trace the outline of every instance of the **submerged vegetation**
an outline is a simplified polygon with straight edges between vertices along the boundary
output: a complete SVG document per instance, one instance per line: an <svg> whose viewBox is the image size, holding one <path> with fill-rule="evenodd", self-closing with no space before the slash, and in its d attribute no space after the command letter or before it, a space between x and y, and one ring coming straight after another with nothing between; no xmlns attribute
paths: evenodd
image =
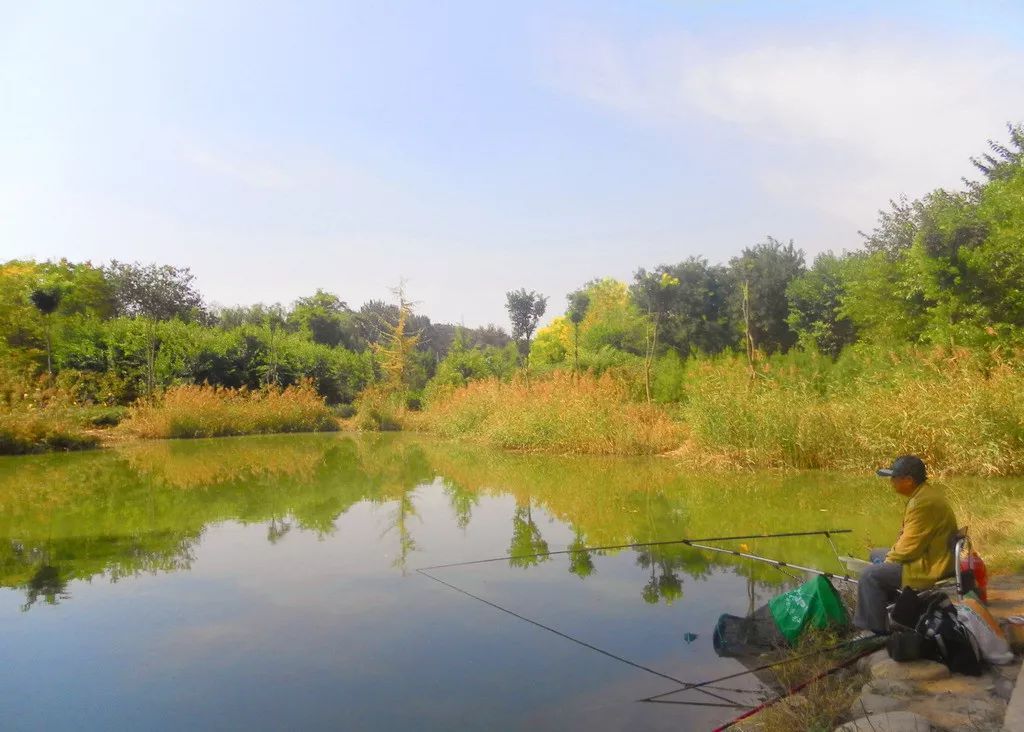
<svg viewBox="0 0 1024 732"><path fill-rule="evenodd" d="M187 269L153 265L14 261L0 265L0 365L6 397L0 408L0 452L95 445L94 428L117 421L81 415L132 405L125 433L155 437L330 429L337 418L360 430L419 429L517 450L633 454L671 453L684 462L706 466L860 469L902 452L920 453L938 472L1007 475L1024 473L1024 183L1024 127L1010 126L1010 141L974 161L983 178L960 191L937 190L916 201L894 200L857 251L821 254L808 266L796 245L769 237L720 265L699 257L636 272L631 283L599 278L568 294L566 312L540 328L549 298L524 288L506 293L512 336L494 326L469 330L419 316L400 286L393 305L373 300L355 310L337 296L321 290L286 307L278 305L207 309ZM28 408L29 394L56 395Z"/></svg>

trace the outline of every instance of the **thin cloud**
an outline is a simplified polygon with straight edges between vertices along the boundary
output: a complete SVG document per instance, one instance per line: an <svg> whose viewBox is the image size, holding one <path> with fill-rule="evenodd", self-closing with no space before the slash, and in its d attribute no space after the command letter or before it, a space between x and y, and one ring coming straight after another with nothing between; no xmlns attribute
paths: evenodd
<svg viewBox="0 0 1024 732"><path fill-rule="evenodd" d="M186 161L206 174L225 178L249 188L280 191L294 189L298 182L296 176L279 166L263 161L254 161L231 157L223 153L218 153L208 149L188 146L183 152L183 156Z"/></svg>
<svg viewBox="0 0 1024 732"><path fill-rule="evenodd" d="M646 124L669 127L712 122L734 130L751 145L752 178L777 196L810 199L819 210L862 224L887 198L903 192L919 195L938 185L957 185L960 176L970 173L969 157L981 151L987 138L999 136L1005 124L1024 107L1024 54L983 45L932 38L841 42L748 43L721 49L689 36L653 37L629 44L604 34L578 29L556 39L551 77L560 89Z"/></svg>

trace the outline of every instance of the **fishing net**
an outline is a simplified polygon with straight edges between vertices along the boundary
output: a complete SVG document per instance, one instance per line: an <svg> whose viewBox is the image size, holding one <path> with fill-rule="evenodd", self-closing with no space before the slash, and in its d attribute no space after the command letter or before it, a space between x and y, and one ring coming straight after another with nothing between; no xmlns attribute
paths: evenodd
<svg viewBox="0 0 1024 732"><path fill-rule="evenodd" d="M778 627L768 605L764 605L751 615L746 617L724 614L718 619L713 636L713 647L718 656L735 657L760 655L788 646L787 642Z"/></svg>
<svg viewBox="0 0 1024 732"><path fill-rule="evenodd" d="M793 645L807 627L824 628L830 626L842 627L848 624L847 614L841 598L826 577L817 576L799 587L774 598L746 618L725 614L718 619L713 638L713 647L718 655L731 657L763 654Z"/></svg>

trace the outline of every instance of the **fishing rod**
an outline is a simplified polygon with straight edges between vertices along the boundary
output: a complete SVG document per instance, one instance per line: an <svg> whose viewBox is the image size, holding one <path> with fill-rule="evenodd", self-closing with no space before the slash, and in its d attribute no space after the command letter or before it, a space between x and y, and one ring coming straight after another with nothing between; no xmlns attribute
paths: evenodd
<svg viewBox="0 0 1024 732"><path fill-rule="evenodd" d="M713 685L744 676L754 674L780 666L814 657L829 652L862 644L876 651L880 644L877 638L855 638L802 654L788 657L741 671L694 684L687 684L680 688L640 699L639 702L659 703L690 704L690 702L664 700L664 698L681 692L705 687L712 688L721 688ZM741 690L752 694L756 690ZM737 689L730 689L734 691L742 691Z"/></svg>
<svg viewBox="0 0 1024 732"><path fill-rule="evenodd" d="M737 717L715 728L712 732L722 732L733 727L742 721L749 718L775 704L799 692L811 684L839 671L863 657L875 652L877 648L872 647L864 650L835 666L824 671L805 681L786 690L786 692L760 704L760 705L748 710Z"/></svg>
<svg viewBox="0 0 1024 732"><path fill-rule="evenodd" d="M695 542L707 542L783 538L825 535L831 543L831 535L851 533L852 529L829 529L824 530L713 537L690 539L676 539L637 543L584 547L522 555L514 555L434 565L421 568L417 570L433 570L505 561L513 559L527 559L569 554L599 551L607 551L623 549L635 549L647 547L683 544L699 547ZM781 564L785 566L791 566L797 569L802 569L794 565Z"/></svg>
<svg viewBox="0 0 1024 732"><path fill-rule="evenodd" d="M417 569L416 572L449 588L507 614L600 654L656 676L666 679L688 687L691 683L618 655L532 619L468 591L431 574L424 569ZM710 706L727 707L735 709L751 709L750 705L740 704L729 698L713 692L702 686L696 690L719 701L716 702L702 702L697 704L703 706Z"/></svg>
<svg viewBox="0 0 1024 732"><path fill-rule="evenodd" d="M781 570L787 567L832 579L854 584L858 584L858 580L852 578L847 575L839 575L821 570L804 566L772 559L740 551L711 546L693 541L683 539L681 543L696 548L711 551L762 562L775 567ZM827 533L840 533L835 531Z"/></svg>

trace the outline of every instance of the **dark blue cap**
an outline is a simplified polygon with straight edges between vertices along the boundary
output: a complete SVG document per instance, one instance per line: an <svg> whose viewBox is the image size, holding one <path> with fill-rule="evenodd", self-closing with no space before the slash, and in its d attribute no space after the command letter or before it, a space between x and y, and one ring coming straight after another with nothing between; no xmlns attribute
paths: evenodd
<svg viewBox="0 0 1024 732"><path fill-rule="evenodd" d="M899 477L908 476L914 478L917 484L925 482L927 478L926 467L923 461L918 457L914 455L904 455L895 459L891 467L887 468L877 469L876 474L881 477Z"/></svg>

